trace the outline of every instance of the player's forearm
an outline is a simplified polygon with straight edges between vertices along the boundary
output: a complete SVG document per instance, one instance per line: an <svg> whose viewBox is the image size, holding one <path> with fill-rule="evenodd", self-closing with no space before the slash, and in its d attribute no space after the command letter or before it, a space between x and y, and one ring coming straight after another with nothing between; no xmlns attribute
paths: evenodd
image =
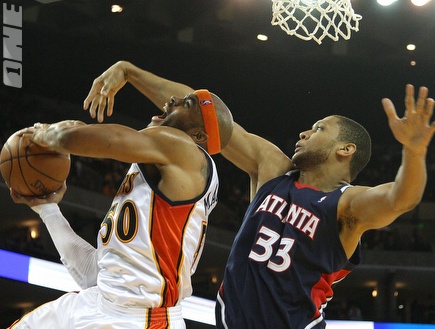
<svg viewBox="0 0 435 329"><path fill-rule="evenodd" d="M97 124L85 124L79 121L67 120L56 123L39 125L33 136L33 140L37 143L46 146L52 150L64 154L70 154L80 156L99 158L109 158L122 161L126 159L120 157L124 156L127 151L125 140L131 139L131 134L135 135L139 133L131 128L116 124L107 124L103 125ZM118 152L121 148L125 152Z"/></svg>
<svg viewBox="0 0 435 329"><path fill-rule="evenodd" d="M426 161L426 156L421 152L417 153L413 150L404 147L402 153L402 162L395 179L391 195L394 208L405 208L406 211L412 210L421 201L425 188L427 180Z"/></svg>
<svg viewBox="0 0 435 329"><path fill-rule="evenodd" d="M86 288L96 284L98 270L96 249L74 232L65 218L62 214L57 204L53 203L37 206L31 208L38 213L45 224L56 248L59 253L62 262L68 270L75 281L82 288Z"/></svg>
<svg viewBox="0 0 435 329"><path fill-rule="evenodd" d="M256 173L258 170L258 165L256 161L258 159L255 147L252 147L256 145L253 141L253 138L244 128L237 124L234 124L233 132L230 140L226 146L221 152L224 157L235 165L242 170L249 174Z"/></svg>
<svg viewBox="0 0 435 329"><path fill-rule="evenodd" d="M221 152L224 157L242 170L249 174L251 179L258 180L267 179L286 173L291 167L291 161L277 146L265 139L257 135L248 132L238 124L234 124L234 127L230 141Z"/></svg>
<svg viewBox="0 0 435 329"><path fill-rule="evenodd" d="M183 97L187 94L193 92L193 89L186 85L162 78L152 73L139 68L131 63L127 62L123 62L127 80L130 83L139 91L152 101L155 105L161 109L167 101L168 102L171 96Z"/></svg>

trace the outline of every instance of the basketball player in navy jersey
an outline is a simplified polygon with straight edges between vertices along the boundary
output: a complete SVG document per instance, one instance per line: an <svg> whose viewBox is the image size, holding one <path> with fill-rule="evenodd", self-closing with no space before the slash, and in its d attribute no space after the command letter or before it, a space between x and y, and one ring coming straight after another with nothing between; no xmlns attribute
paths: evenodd
<svg viewBox="0 0 435 329"><path fill-rule="evenodd" d="M236 124L230 141L221 154L250 175L251 183L251 202L235 240L227 264L223 281L217 297L216 312L217 328L245 329L262 328L310 329L326 327L323 310L333 295L332 285L344 278L360 261L359 242L364 231L387 226L402 214L414 208L421 200L426 184L426 152L435 130L435 123L430 123L435 101L428 97L428 89L422 86L415 101L413 85L406 85L405 116L399 119L392 101L383 98L382 104L394 137L403 147L401 165L393 182L371 187L350 185L368 162L371 154L371 139L365 128L351 119L337 115L328 116L314 123L312 127L300 133L294 155L290 158L272 143L245 130ZM162 93L180 95L192 92L190 87L155 76L127 62L118 62L96 79L85 103L86 108L91 103L91 113L102 121L106 110L108 115L112 114L115 95L127 80L142 92L152 87Z"/></svg>
<svg viewBox="0 0 435 329"><path fill-rule="evenodd" d="M49 195L44 199L23 197L11 190L11 196L15 202L29 205L37 212L45 223L64 264L72 276L83 290L78 293L69 293L32 311L10 327L15 329L42 328L82 329L89 328L109 328L117 329L140 328L161 329L166 328L185 329L180 302L192 294L191 277L195 270L201 254L210 213L217 204L218 178L215 164L209 154L219 153L229 140L233 127L232 116L225 104L215 95L204 89L190 92L183 98L169 96L165 99L153 88L154 100L163 111L162 115L153 117L148 127L139 131L121 125L111 124L99 124L89 125L76 121L64 121L52 124L37 123L33 127L22 130L21 134L40 144L60 153L99 158L108 158L132 164L103 221L97 239L97 249L90 245L73 231L57 206L66 191L66 185L59 191Z"/></svg>
<svg viewBox="0 0 435 329"><path fill-rule="evenodd" d="M402 162L394 181L374 187L350 185L369 160L371 144L369 135L362 126L350 119L336 115L328 116L318 121L309 129L300 133L294 155L290 159L271 143L236 126L233 136L222 154L250 175L252 200L233 245L227 264L223 281L218 294L216 312L217 328L289 328L294 329L325 328L323 310L333 295L332 286L346 276L359 261L359 241L365 231L387 226L402 214L414 208L421 200L426 184L426 152L435 130L435 123L430 122L435 100L427 98L428 90L422 87L415 103L413 86L406 85L405 117L399 118L390 99L383 99L382 103L392 132L397 141L403 145Z"/></svg>

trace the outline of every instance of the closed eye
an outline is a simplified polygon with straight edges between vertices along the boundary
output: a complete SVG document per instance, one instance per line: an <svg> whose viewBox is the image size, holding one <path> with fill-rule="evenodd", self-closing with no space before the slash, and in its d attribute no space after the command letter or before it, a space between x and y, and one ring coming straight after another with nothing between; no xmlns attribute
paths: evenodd
<svg viewBox="0 0 435 329"><path fill-rule="evenodd" d="M191 109L192 108L193 100L191 96L186 96L184 99L184 107L185 107L189 109Z"/></svg>

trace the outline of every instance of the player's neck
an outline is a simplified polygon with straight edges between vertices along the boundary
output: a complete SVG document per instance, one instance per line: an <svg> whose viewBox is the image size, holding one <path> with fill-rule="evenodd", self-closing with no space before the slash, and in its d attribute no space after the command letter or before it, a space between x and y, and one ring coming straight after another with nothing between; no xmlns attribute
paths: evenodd
<svg viewBox="0 0 435 329"><path fill-rule="evenodd" d="M301 169L300 174L298 181L300 184L309 185L314 187L322 191L329 192L334 190L340 186L347 183L349 182L343 176L343 174L336 171L331 173L330 171L326 172L318 170L309 171L311 170L303 171Z"/></svg>

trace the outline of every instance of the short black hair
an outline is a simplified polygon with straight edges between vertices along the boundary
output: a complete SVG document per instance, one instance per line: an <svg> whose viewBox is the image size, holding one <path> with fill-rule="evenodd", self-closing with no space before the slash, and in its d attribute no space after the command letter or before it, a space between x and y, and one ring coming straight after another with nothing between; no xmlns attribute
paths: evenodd
<svg viewBox="0 0 435 329"><path fill-rule="evenodd" d="M360 124L353 120L347 117L340 115L334 115L334 117L338 118L339 132L337 139L339 142L354 143L356 146L356 151L353 155L350 163L350 167L351 181L355 179L360 171L366 166L370 159L371 155L371 138L369 134L365 128Z"/></svg>

